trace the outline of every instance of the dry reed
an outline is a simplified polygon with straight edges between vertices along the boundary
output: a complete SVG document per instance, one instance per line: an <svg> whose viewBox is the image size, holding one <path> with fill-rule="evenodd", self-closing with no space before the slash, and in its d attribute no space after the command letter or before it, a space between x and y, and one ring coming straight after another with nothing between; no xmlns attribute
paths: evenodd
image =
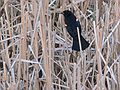
<svg viewBox="0 0 120 90"><path fill-rule="evenodd" d="M120 10L120 0L0 0L0 90L120 90L120 32L119 27L120 29L120 16L119 18ZM76 16L80 21L82 28L82 33L85 38L90 42L89 48L84 51L77 52L75 51L71 51L72 40L65 28L64 20L62 15L58 15L57 13L67 9L73 11ZM79 43L81 42L79 39Z"/></svg>

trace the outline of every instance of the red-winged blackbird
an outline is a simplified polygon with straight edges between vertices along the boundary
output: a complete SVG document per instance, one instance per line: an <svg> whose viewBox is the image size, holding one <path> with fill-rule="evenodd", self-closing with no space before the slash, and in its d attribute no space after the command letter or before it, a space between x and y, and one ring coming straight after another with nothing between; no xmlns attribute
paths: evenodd
<svg viewBox="0 0 120 90"><path fill-rule="evenodd" d="M86 41L81 34L81 26L79 20L77 20L76 16L70 11L68 10L63 11L62 13L64 17L65 24L67 25L66 28L68 32L73 39L72 51L73 50L80 51L79 40L78 39L77 26L79 29L80 34L81 46L82 50L85 50L88 46L89 48L89 42Z"/></svg>

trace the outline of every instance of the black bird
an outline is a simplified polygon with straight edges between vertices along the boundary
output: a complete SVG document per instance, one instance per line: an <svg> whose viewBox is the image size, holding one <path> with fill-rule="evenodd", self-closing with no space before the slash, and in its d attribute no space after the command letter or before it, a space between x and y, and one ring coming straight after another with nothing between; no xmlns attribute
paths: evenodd
<svg viewBox="0 0 120 90"><path fill-rule="evenodd" d="M66 28L68 32L73 39L73 41L72 50L79 51L80 51L79 41L78 37L77 28L78 26L80 34L81 46L82 50L84 50L89 47L89 42L86 41L81 34L81 27L80 23L77 19L75 15L70 11L68 10L63 11L62 13L64 17L65 24L67 25Z"/></svg>

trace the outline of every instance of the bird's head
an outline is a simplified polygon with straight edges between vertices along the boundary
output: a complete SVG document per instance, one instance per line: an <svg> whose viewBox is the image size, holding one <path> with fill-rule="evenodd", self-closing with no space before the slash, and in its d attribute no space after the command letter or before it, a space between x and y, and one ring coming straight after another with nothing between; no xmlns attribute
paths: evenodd
<svg viewBox="0 0 120 90"><path fill-rule="evenodd" d="M66 10L61 13L65 16L63 17L68 17L74 14L70 11L68 10Z"/></svg>
<svg viewBox="0 0 120 90"><path fill-rule="evenodd" d="M76 17L72 12L68 10L64 10L62 13L64 17L65 23L65 24L70 25L74 22L76 21Z"/></svg>
<svg viewBox="0 0 120 90"><path fill-rule="evenodd" d="M68 18L70 16L74 16L74 15L71 11L67 10L65 10L61 12L58 12L58 14L64 14L62 15L66 18L67 17Z"/></svg>

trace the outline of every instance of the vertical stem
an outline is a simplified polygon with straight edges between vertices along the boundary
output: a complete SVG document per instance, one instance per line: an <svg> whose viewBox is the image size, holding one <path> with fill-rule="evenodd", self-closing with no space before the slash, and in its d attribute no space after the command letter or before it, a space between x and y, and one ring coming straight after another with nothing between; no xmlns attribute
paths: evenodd
<svg viewBox="0 0 120 90"><path fill-rule="evenodd" d="M71 89L76 90L76 63L74 63L73 66L73 88Z"/></svg>

